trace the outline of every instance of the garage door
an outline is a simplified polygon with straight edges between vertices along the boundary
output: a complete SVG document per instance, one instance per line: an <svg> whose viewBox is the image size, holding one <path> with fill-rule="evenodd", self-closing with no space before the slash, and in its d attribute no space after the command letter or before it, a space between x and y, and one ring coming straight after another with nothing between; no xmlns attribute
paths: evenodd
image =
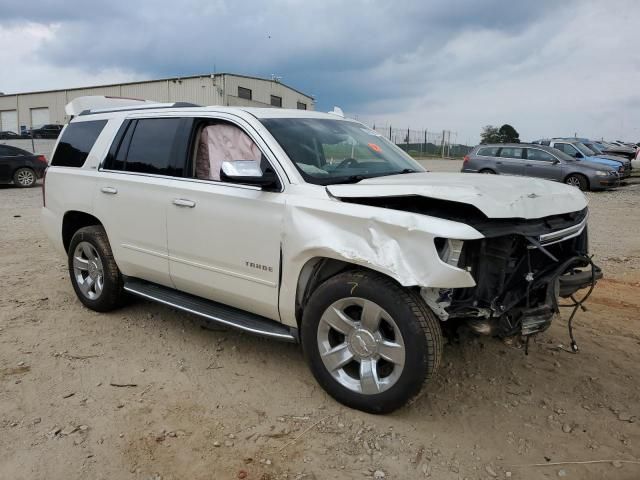
<svg viewBox="0 0 640 480"><path fill-rule="evenodd" d="M7 111L0 111L0 131L10 131L18 133L18 129L17 112L16 110L11 110Z"/></svg>
<svg viewBox="0 0 640 480"><path fill-rule="evenodd" d="M31 128L39 128L46 124L50 124L49 110L46 106L45 108L31 108Z"/></svg>

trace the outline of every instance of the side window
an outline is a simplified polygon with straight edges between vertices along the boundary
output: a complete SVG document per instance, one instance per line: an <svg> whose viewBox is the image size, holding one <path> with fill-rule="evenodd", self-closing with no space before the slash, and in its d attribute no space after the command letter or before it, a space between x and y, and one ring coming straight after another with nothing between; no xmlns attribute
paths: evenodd
<svg viewBox="0 0 640 480"><path fill-rule="evenodd" d="M522 148L507 147L503 147L500 153L500 157L504 158L508 158L521 159L523 150Z"/></svg>
<svg viewBox="0 0 640 480"><path fill-rule="evenodd" d="M477 155L484 156L497 156L498 152L498 151L500 147L485 147L480 149L479 150L477 154Z"/></svg>
<svg viewBox="0 0 640 480"><path fill-rule="evenodd" d="M555 144L555 148L556 148L573 157L575 157L578 151L575 147L569 144L563 143L559 143L561 144Z"/></svg>
<svg viewBox="0 0 640 480"><path fill-rule="evenodd" d="M556 161L554 156L542 150L530 148L527 151L527 159L531 160L551 162Z"/></svg>
<svg viewBox="0 0 640 480"><path fill-rule="evenodd" d="M155 118L138 120L130 125L124 137L130 136L130 142L122 141L113 165L114 169L120 169L131 172L146 173L164 175L172 175L171 163L173 146L182 118Z"/></svg>
<svg viewBox="0 0 640 480"><path fill-rule="evenodd" d="M51 166L81 167L85 162L98 137L106 124L108 120L92 120L94 121L74 122L69 124L64 131L52 158L51 162Z"/></svg>
<svg viewBox="0 0 640 480"><path fill-rule="evenodd" d="M263 172L268 164L261 151L251 137L235 124L220 121L213 123L202 122L196 129L196 145L194 149L195 153L194 170L193 176L198 179L204 180L221 181L222 162L245 161L249 160L259 162Z"/></svg>

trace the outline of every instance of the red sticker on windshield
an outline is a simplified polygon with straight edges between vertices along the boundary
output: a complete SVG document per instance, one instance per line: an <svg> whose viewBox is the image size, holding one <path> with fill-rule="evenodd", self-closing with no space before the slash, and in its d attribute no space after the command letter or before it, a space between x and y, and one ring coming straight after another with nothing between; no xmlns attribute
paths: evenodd
<svg viewBox="0 0 640 480"><path fill-rule="evenodd" d="M368 147L375 152L380 153L382 150L380 146L374 143L368 143Z"/></svg>

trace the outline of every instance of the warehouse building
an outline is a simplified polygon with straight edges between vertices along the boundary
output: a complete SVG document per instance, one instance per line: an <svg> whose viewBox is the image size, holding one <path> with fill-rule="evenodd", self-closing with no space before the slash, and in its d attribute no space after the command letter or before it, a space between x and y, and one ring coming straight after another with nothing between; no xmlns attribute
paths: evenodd
<svg viewBox="0 0 640 480"><path fill-rule="evenodd" d="M20 133L32 128L39 128L46 124L64 124L69 120L64 111L65 104L78 97L93 95L99 95L136 98L161 102L188 102L200 105L216 105L287 108L312 110L314 106L314 98L288 86L275 79L265 79L226 73L181 77L80 88L0 95L0 131L9 131Z"/></svg>

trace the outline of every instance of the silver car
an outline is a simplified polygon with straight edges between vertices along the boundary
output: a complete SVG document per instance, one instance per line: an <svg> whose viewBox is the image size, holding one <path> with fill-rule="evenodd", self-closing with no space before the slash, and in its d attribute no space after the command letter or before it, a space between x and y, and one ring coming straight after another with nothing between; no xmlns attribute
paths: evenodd
<svg viewBox="0 0 640 480"><path fill-rule="evenodd" d="M477 146L465 157L461 171L466 172L493 174L502 174L535 177L561 182L577 187L583 190L600 190L618 186L620 182L619 174L613 167L577 160L557 149L541 145L521 144L489 144Z"/></svg>

